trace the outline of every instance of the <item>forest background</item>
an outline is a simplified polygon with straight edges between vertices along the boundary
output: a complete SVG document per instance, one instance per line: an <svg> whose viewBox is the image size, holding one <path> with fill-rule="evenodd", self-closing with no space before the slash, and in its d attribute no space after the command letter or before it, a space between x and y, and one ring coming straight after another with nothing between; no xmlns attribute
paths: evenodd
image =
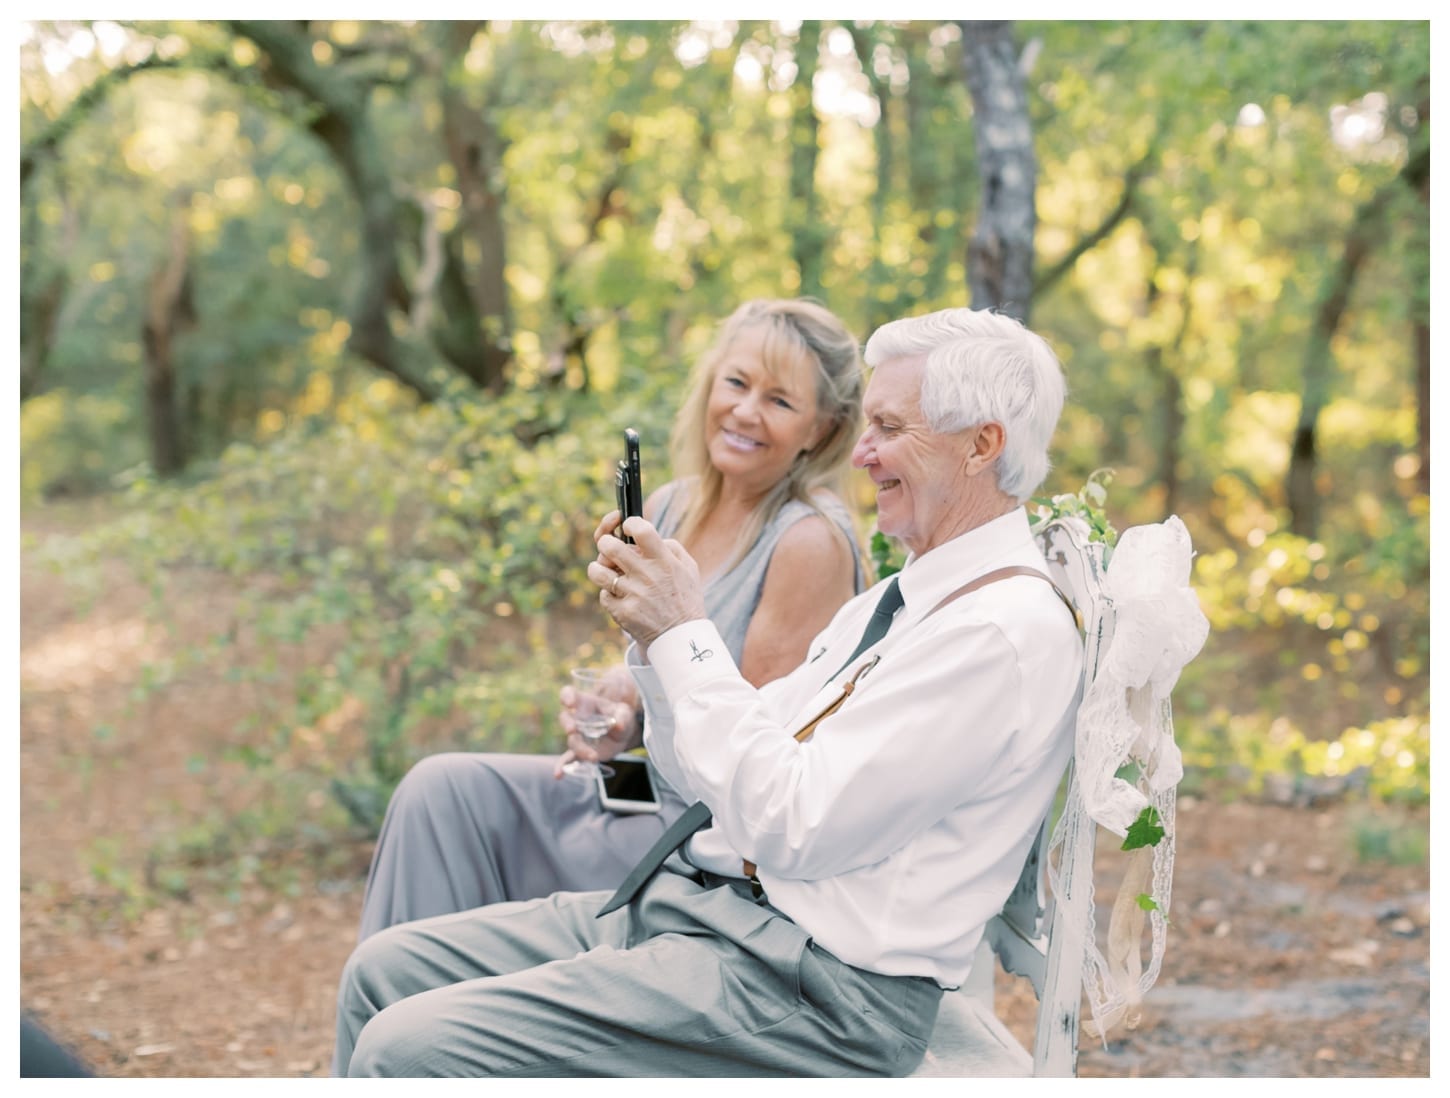
<svg viewBox="0 0 1450 1098"><path fill-rule="evenodd" d="M748 297L812 295L836 310L862 338L885 319L953 305L997 306L1027 321L1059 350L1072 389L1043 502L1102 509L1116 529L1180 514L1195 539L1194 583L1212 633L1174 692L1187 795L1305 805L1351 796L1358 855L1417 866L1427 858L1429 778L1429 26L1427 22L235 22L23 23L20 50L20 478L24 575L51 585L91 655L124 643L96 626L124 590L147 641L121 688L70 701L59 731L43 737L42 636L22 632L22 908L80 932L136 925L169 905L298 893L299 882L347 877L398 779L420 754L453 748L554 752L556 693L564 669L620 650L583 573L624 425L643 435L647 490L669 476L665 443L687 372L721 319ZM132 789L129 822L67 833L49 816L66 797L95 801L155 735L158 712L185 712L165 730L176 779ZM870 539L872 497L861 479L861 537Z"/></svg>

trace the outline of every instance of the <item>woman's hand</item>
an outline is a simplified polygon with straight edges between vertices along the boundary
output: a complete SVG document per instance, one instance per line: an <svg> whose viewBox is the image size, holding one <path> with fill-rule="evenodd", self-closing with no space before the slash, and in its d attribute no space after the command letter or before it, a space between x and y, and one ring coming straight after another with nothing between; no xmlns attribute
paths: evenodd
<svg viewBox="0 0 1450 1098"><path fill-rule="evenodd" d="M631 517L625 521L624 530L635 542L630 546L612 533L619 525L619 511L607 513L594 533L599 555L588 567L589 578L601 588L600 601L603 608L644 650L659 636L677 625L706 617L698 569L692 557L678 541L662 538L654 526L642 517Z"/></svg>
<svg viewBox="0 0 1450 1098"><path fill-rule="evenodd" d="M619 665L610 669L605 682L604 694L614 703L613 720L606 735L592 743L579 734L574 718L574 710L577 703L576 691L572 685L561 687L559 698L562 707L558 714L558 720L567 737L568 750L555 761L554 778L562 778L564 765L573 760L604 762L621 752L637 747L638 730L638 694L632 677L625 666Z"/></svg>

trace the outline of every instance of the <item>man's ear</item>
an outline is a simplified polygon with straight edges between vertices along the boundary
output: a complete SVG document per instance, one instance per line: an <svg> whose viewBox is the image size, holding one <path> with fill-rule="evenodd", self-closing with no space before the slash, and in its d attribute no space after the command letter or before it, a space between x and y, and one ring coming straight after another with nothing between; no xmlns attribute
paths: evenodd
<svg viewBox="0 0 1450 1098"><path fill-rule="evenodd" d="M1006 435L1005 428L997 422L989 421L971 429L971 437L966 460L966 472L970 475L975 475L990 467L1002 453L1005 447Z"/></svg>

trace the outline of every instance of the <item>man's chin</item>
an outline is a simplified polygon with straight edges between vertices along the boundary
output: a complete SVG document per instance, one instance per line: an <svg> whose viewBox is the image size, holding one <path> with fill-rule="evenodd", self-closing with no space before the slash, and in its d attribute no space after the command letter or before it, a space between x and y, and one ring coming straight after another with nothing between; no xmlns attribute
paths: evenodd
<svg viewBox="0 0 1450 1098"><path fill-rule="evenodd" d="M888 519L884 521L878 512L876 526L877 530L886 537L899 540L901 536L901 529L899 525L893 522Z"/></svg>

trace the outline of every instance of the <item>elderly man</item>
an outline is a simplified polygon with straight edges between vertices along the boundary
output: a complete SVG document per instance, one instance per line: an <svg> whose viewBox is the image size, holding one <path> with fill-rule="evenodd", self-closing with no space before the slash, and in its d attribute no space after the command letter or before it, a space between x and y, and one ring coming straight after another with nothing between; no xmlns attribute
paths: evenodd
<svg viewBox="0 0 1450 1098"><path fill-rule="evenodd" d="M705 613L691 556L640 518L625 524L633 546L613 535L617 514L602 520L590 574L605 608L633 638L628 658L646 703L646 745L667 779L699 801L617 893L566 893L399 925L359 945L340 982L336 1070L357 1076L906 1075L921 1061L943 989L961 984L987 921L1006 899L1068 759L1083 656L1073 620L1046 577L1022 504L1042 481L1065 390L1060 365L1044 341L1008 317L958 308L882 326L867 343L866 429L853 455L878 488L878 527L911 550L902 572L846 604L811 645L807 662L758 691L742 678Z"/></svg>

